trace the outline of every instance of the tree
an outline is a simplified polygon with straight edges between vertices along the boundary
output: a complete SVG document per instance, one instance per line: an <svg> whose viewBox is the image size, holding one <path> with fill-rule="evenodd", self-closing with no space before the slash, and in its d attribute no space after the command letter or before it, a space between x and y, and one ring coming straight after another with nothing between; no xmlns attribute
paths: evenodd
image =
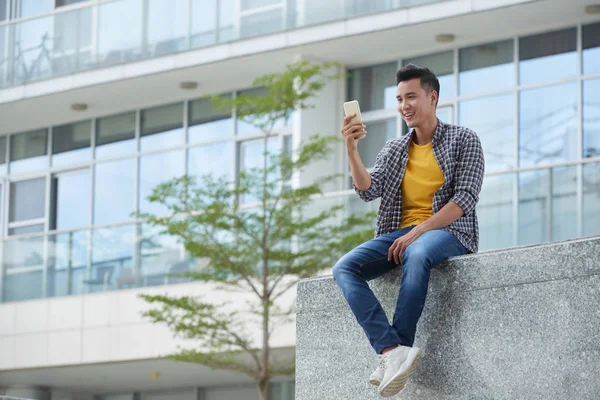
<svg viewBox="0 0 600 400"><path fill-rule="evenodd" d="M199 181L193 177L186 176L163 183L154 189L148 200L166 205L169 211L167 216L143 215L149 224L160 228L164 234L177 236L192 257L209 261L203 267L184 273L186 277L214 284L216 288L249 295L245 306L231 302L217 303L193 296L143 295L144 299L157 307L143 313L154 322L165 324L177 335L198 341L198 348L181 350L170 359L200 363L216 369L232 370L246 374L256 383L262 400L268 400L270 378L277 376L288 376L294 373L295 357L276 357L270 346L273 329L280 323L291 320L295 313L294 304L282 306L278 301L302 279L313 276L324 269L332 267L341 255L372 237L373 214L342 216L343 204L316 211L313 204L315 197L322 194L322 186L340 177L333 175L316 179L312 184L302 187L289 187L282 184L310 164L331 154L331 145L341 141L333 137L312 136L292 156L284 151L277 154L267 151L268 138L277 122L289 120L294 110L310 108L309 100L319 92L327 82L341 76L326 73L336 67L335 63L312 64L303 60L286 67L283 72L263 76L256 79L253 85L264 88L260 95L242 96L232 99L216 96L212 98L215 108L224 110L235 107L238 117L264 132L264 149L262 166L240 172L233 183L221 177L205 176ZM254 324L260 325L261 338L253 339L250 327ZM247 208L246 201L255 201L255 205Z"/></svg>

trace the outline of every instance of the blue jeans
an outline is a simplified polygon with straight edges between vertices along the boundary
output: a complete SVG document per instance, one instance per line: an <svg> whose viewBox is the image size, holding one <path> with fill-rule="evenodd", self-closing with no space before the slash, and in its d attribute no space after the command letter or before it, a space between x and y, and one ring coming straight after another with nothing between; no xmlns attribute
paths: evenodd
<svg viewBox="0 0 600 400"><path fill-rule="evenodd" d="M333 275L357 320L363 329L375 351L380 354L384 348L398 345L413 346L417 323L423 310L427 292L431 269L450 257L466 254L466 249L453 234L442 230L435 230L424 233L408 246L402 257L402 273L401 284L392 325L390 326L388 319L381 305L366 282L374 279L394 269L398 266L393 259L388 261L388 251L393 242L410 231L415 226L410 226L375 238L355 248L341 258L333 268Z"/></svg>

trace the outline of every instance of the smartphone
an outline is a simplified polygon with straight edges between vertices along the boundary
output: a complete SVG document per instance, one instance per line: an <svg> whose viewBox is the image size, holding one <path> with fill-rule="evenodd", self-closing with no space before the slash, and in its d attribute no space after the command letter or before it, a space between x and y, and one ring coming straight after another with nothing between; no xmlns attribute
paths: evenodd
<svg viewBox="0 0 600 400"><path fill-rule="evenodd" d="M356 116L349 122L353 123L362 121L359 104L358 101L354 100L353 101L345 102L343 105L345 116L356 114ZM364 135L359 136L358 139L363 139L366 135L362 134Z"/></svg>

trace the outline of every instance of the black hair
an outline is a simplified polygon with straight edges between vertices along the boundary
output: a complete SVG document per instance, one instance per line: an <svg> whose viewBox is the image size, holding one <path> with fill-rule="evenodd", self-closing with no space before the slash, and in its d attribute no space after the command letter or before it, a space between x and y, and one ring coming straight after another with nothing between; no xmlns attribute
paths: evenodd
<svg viewBox="0 0 600 400"><path fill-rule="evenodd" d="M439 100L440 87L439 80L431 70L425 67L419 67L413 64L407 64L398 71L396 75L396 80L397 84L403 81L413 80L411 79L419 78L421 83L421 87L428 93L432 90L436 90ZM436 107L437 105L437 99L436 101Z"/></svg>

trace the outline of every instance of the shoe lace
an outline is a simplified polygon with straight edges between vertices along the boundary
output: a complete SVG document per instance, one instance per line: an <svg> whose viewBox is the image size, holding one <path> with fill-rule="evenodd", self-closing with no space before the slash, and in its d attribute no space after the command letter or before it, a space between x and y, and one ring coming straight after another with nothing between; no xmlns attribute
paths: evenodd
<svg viewBox="0 0 600 400"><path fill-rule="evenodd" d="M386 367L387 368L389 357L386 355L381 355L379 361L379 365L381 369L385 371Z"/></svg>

